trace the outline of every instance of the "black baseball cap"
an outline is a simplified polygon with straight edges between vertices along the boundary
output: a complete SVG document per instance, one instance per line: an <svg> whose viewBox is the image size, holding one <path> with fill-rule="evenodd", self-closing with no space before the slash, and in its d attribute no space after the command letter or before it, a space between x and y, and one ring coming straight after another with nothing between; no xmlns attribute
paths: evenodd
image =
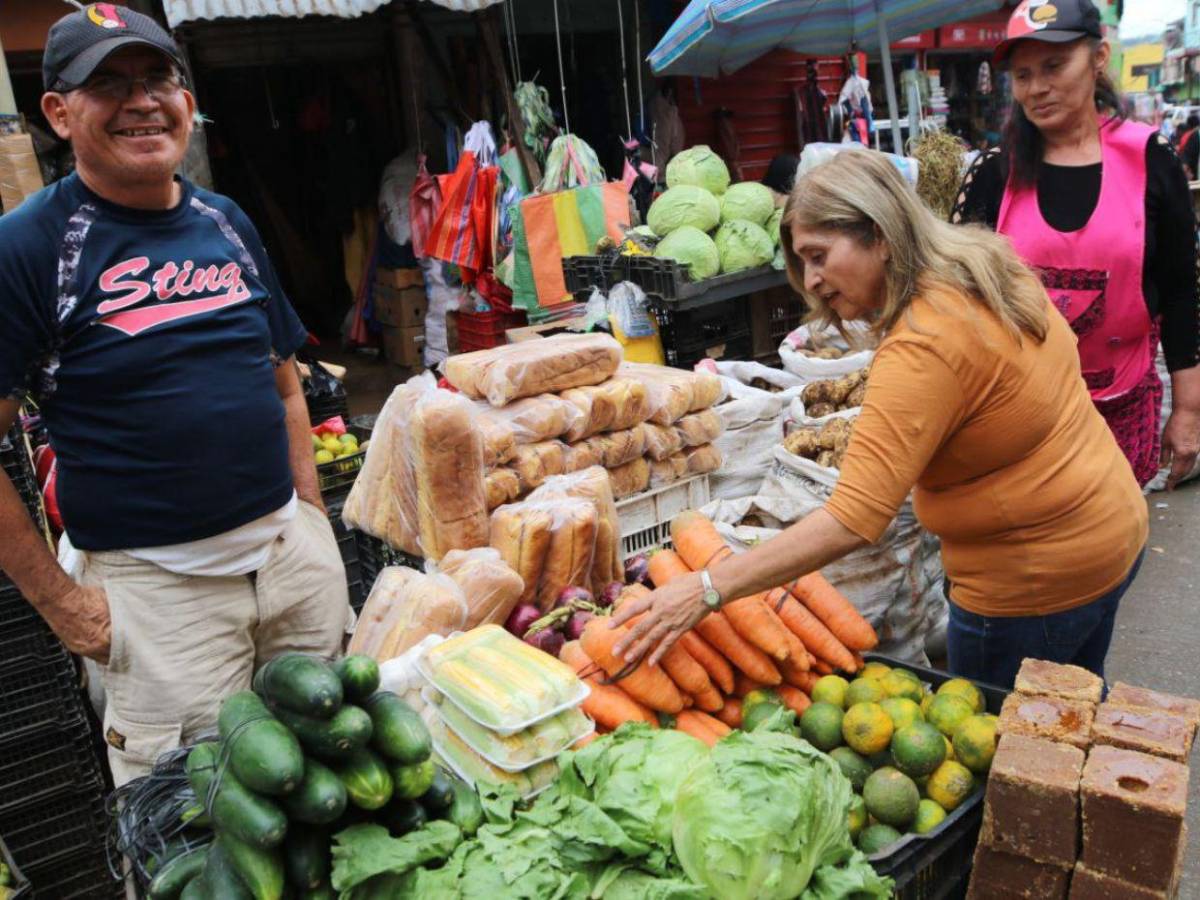
<svg viewBox="0 0 1200 900"><path fill-rule="evenodd" d="M996 65L1003 65L1016 42L1024 40L1036 40L1051 43L1067 43L1087 37L1102 38L1101 22L1099 10L1090 0L1022 0L1009 18L1005 39L994 49L993 60Z"/></svg>
<svg viewBox="0 0 1200 900"><path fill-rule="evenodd" d="M80 87L112 52L124 46L141 45L156 49L168 57L182 72L184 68L178 47L167 31L152 18L124 7L108 3L94 3L58 19L50 29L43 56L43 81L45 90L64 90Z"/></svg>

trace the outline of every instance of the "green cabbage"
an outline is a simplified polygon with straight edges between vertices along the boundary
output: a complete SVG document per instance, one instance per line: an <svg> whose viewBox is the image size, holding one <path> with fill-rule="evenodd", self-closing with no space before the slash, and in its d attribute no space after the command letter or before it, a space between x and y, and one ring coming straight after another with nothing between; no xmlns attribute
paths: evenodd
<svg viewBox="0 0 1200 900"><path fill-rule="evenodd" d="M765 229L776 245L780 244L780 226L783 213L783 207L779 207L774 210L771 216L766 222Z"/></svg>
<svg viewBox="0 0 1200 900"><path fill-rule="evenodd" d="M704 886L712 896L728 900L788 900L801 896L812 883L818 897L878 897L884 900L890 895L890 883L862 869L870 867L850 842L846 817L853 793L849 782L832 759L790 733L756 731L751 733L733 732L694 765L680 786L674 805L673 849L689 879ZM825 873L822 867L842 867L840 872ZM839 885L847 885L845 893L839 893Z"/></svg>
<svg viewBox="0 0 1200 900"><path fill-rule="evenodd" d="M721 222L738 219L754 222L761 226L765 225L775 210L774 197L770 189L758 182L741 182L730 187L721 198Z"/></svg>
<svg viewBox="0 0 1200 900"><path fill-rule="evenodd" d="M700 280L714 276L720 271L720 261L716 246L712 239L702 231L691 226L681 226L673 231L659 243L654 252L655 257L673 259L687 267L693 280Z"/></svg>
<svg viewBox="0 0 1200 900"><path fill-rule="evenodd" d="M715 195L723 194L730 185L730 175L727 167L722 158L705 145L698 145L678 153L667 163L665 172L666 182L670 189L679 185L692 185L704 188Z"/></svg>
<svg viewBox="0 0 1200 900"><path fill-rule="evenodd" d="M681 185L667 190L652 203L647 215L647 224L658 237L665 237L677 228L688 225L706 233L720 222L720 204L715 196L703 188L690 185Z"/></svg>
<svg viewBox="0 0 1200 900"><path fill-rule="evenodd" d="M722 224L715 236L715 243L719 254L722 272L729 273L764 265L771 261L774 255L775 244L767 233L761 226L749 221L734 219Z"/></svg>

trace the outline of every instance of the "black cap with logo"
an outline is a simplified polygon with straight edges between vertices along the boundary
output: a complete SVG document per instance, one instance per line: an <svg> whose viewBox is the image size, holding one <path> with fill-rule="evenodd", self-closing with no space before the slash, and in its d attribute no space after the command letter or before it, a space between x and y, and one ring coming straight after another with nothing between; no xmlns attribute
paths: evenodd
<svg viewBox="0 0 1200 900"><path fill-rule="evenodd" d="M109 3L93 3L58 20L50 29L43 57L43 80L46 91L78 88L110 54L121 47L132 45L147 46L164 53L182 72L184 68L179 50L173 39L154 19L129 9Z"/></svg>
<svg viewBox="0 0 1200 900"><path fill-rule="evenodd" d="M1034 40L1052 43L1066 43L1087 37L1103 38L1099 9L1089 0L1022 0L1010 17L1007 27L1006 38L994 49L993 60L996 65L1004 64L1015 43L1024 40Z"/></svg>

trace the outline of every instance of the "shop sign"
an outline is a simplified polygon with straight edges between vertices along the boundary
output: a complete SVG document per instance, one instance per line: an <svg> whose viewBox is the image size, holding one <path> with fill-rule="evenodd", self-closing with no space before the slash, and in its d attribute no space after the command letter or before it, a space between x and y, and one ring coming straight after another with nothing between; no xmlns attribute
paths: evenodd
<svg viewBox="0 0 1200 900"><path fill-rule="evenodd" d="M928 29L917 34L897 41L891 45L893 50L904 51L910 51L935 48L936 42L936 29Z"/></svg>
<svg viewBox="0 0 1200 900"><path fill-rule="evenodd" d="M941 27L938 31L940 49L992 49L1005 38L1008 15L993 14Z"/></svg>

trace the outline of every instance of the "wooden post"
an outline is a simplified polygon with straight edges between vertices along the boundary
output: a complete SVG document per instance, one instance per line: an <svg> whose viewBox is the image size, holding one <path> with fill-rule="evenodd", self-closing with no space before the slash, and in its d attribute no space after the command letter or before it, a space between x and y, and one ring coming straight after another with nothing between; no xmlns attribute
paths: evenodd
<svg viewBox="0 0 1200 900"><path fill-rule="evenodd" d="M500 87L508 119L512 142L531 187L535 187L542 181L542 173L538 163L524 142L525 123L515 100L502 54L496 17L496 9L494 7L476 14L476 22L484 48L486 58Z"/></svg>

